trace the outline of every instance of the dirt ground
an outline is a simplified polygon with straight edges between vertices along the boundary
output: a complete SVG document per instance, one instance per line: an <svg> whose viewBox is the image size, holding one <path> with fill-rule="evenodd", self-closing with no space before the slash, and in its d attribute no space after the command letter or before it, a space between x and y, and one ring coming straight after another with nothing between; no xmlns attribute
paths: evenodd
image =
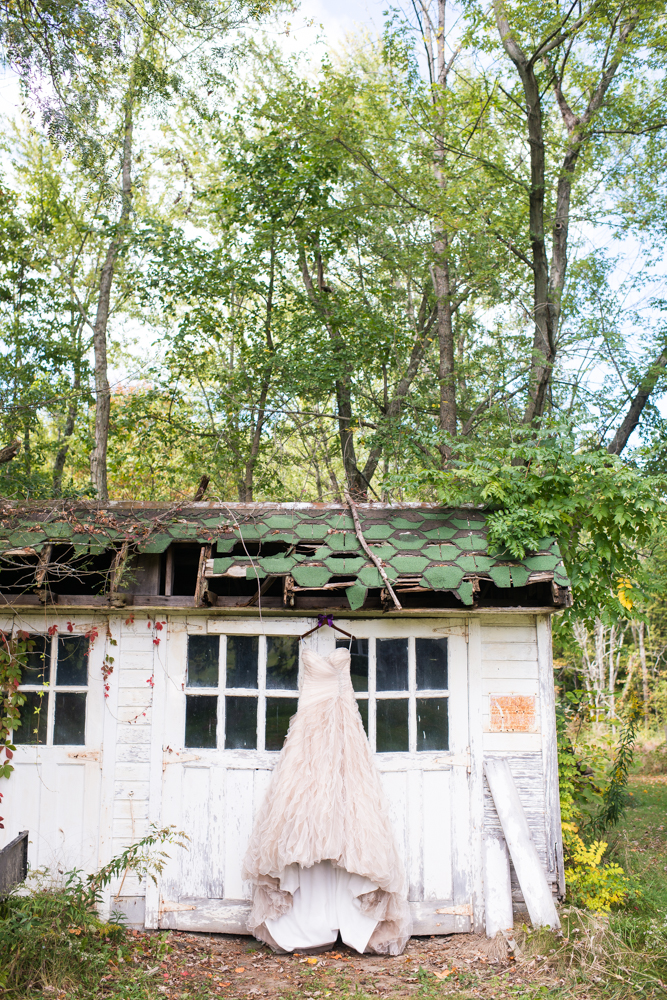
<svg viewBox="0 0 667 1000"><path fill-rule="evenodd" d="M504 943L469 934L411 939L404 954L398 957L361 956L345 946L316 956L292 955L278 956L249 938L172 932L166 939L172 950L153 973L160 993L167 998L202 997L324 998L330 996L365 995L381 997L440 996L453 992L491 998L522 995L534 996L563 985L549 970L547 956L528 962L514 960ZM142 935L135 932L139 949Z"/></svg>

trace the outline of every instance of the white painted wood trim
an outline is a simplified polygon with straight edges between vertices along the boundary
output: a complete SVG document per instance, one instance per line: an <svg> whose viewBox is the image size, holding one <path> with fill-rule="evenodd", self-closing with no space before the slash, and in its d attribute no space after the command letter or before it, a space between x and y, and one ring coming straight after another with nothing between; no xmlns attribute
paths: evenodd
<svg viewBox="0 0 667 1000"><path fill-rule="evenodd" d="M558 874L558 886L561 899L565 894L565 883L559 789L557 735L555 709L555 694L553 672L551 621L549 616L544 615L537 618L537 639L542 739L543 768L545 783L545 829L549 870Z"/></svg>
<svg viewBox="0 0 667 1000"><path fill-rule="evenodd" d="M535 927L547 926L557 930L561 926L551 892L537 852L507 759L487 759L484 766L485 773L526 905L532 922Z"/></svg>
<svg viewBox="0 0 667 1000"><path fill-rule="evenodd" d="M167 687L170 682L169 673L169 654L172 646L169 640L171 624L169 615L167 619L166 629L159 633L162 642L157 646L153 645L152 667L153 683L152 693L149 777L148 823L161 827L162 809L163 735L165 731L165 716L167 704ZM160 885L149 878L145 884L145 926L149 929L158 929L159 922Z"/></svg>
<svg viewBox="0 0 667 1000"><path fill-rule="evenodd" d="M494 938L498 931L512 930L514 922L509 857L505 841L499 835L487 834L484 840L484 868L485 924L487 937Z"/></svg>
<svg viewBox="0 0 667 1000"><path fill-rule="evenodd" d="M484 881L482 859L484 816L483 744L482 721L482 630L479 620L472 618L467 621L469 744L470 776L469 780L470 814L471 870L471 882L473 909L473 926L476 933L482 933L484 928Z"/></svg>
<svg viewBox="0 0 667 1000"><path fill-rule="evenodd" d="M109 688L108 697L103 699L104 709L102 736L102 747L103 751L100 802L100 828L98 862L100 868L109 862L113 855L113 833L114 817L118 707L120 686L119 681L121 657L121 633L120 619L112 619L109 623L109 629L112 638L116 640L116 646L110 644L108 635L104 634L103 653L114 657L113 670L108 679ZM110 885L105 891L101 906L102 919L108 920L112 908L111 904L112 890Z"/></svg>
<svg viewBox="0 0 667 1000"><path fill-rule="evenodd" d="M177 902L166 901L160 910L160 929L176 929L201 933L221 933L237 935L248 935L247 922L251 904L244 900L200 898L184 898ZM470 904L452 905L448 900L434 900L427 902L409 902L414 935L443 935L455 933L469 933L471 929Z"/></svg>

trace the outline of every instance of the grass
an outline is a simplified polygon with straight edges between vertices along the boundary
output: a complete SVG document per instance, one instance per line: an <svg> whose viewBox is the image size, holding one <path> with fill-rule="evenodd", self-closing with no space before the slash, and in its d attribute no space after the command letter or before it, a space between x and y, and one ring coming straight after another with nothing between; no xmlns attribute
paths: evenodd
<svg viewBox="0 0 667 1000"><path fill-rule="evenodd" d="M517 927L515 935L523 953L515 958L498 951L498 944L472 935L454 935L448 938L413 938L402 957L359 956L346 947L319 957L276 956L249 938L169 932L146 933L99 925L93 916L56 918L57 894L41 899L42 917L34 920L34 935L25 927L21 947L39 947L45 954L24 964L29 973L20 980L9 981L6 951L0 962L0 1000L206 1000L330 1000L446 1000L543 1000L654 1000L667 997L667 779L636 775L631 782L630 806L610 839L609 857L621 864L631 878L632 892L626 908L605 917L566 907L562 908L563 935Z"/></svg>

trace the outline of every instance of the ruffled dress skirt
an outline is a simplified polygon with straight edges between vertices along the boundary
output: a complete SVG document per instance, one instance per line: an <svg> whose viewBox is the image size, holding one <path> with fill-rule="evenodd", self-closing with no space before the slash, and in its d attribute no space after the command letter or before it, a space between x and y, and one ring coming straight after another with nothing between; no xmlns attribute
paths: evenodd
<svg viewBox="0 0 667 1000"><path fill-rule="evenodd" d="M255 885L248 930L278 951L318 949L333 945L339 932L343 941L360 952L400 955L410 935L411 925L403 866L399 857L380 781L362 724L349 675L350 659L348 651L339 649L327 659L307 649L303 655L303 684L298 706L265 799L257 815L244 863L244 877Z"/></svg>

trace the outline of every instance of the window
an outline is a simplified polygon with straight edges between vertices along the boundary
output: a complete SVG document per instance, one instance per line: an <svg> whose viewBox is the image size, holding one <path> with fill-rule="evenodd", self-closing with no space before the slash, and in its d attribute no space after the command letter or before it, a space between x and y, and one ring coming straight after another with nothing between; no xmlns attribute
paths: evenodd
<svg viewBox="0 0 667 1000"><path fill-rule="evenodd" d="M225 637L189 635L186 692L185 747L280 751L298 701L299 638L291 636L230 635ZM378 752L420 752L449 750L447 639L422 638L337 640L337 647L350 648L352 682L362 720L372 748Z"/></svg>
<svg viewBox="0 0 667 1000"><path fill-rule="evenodd" d="M88 662L89 640L84 636L51 637L37 635L32 637L34 644L32 651L27 654L27 662L22 674L20 689L27 699L21 709L21 725L12 733L15 745L39 744L44 745L85 745L86 704L88 683Z"/></svg>
<svg viewBox="0 0 667 1000"><path fill-rule="evenodd" d="M447 639L399 638L372 639L336 640L337 648L350 648L352 681L364 725L372 748L377 752L408 752L447 751L449 745Z"/></svg>
<svg viewBox="0 0 667 1000"><path fill-rule="evenodd" d="M186 697L185 747L279 751L282 747L292 717L296 711L298 696L299 638L290 636L204 636L190 635L188 639L188 655Z"/></svg>

